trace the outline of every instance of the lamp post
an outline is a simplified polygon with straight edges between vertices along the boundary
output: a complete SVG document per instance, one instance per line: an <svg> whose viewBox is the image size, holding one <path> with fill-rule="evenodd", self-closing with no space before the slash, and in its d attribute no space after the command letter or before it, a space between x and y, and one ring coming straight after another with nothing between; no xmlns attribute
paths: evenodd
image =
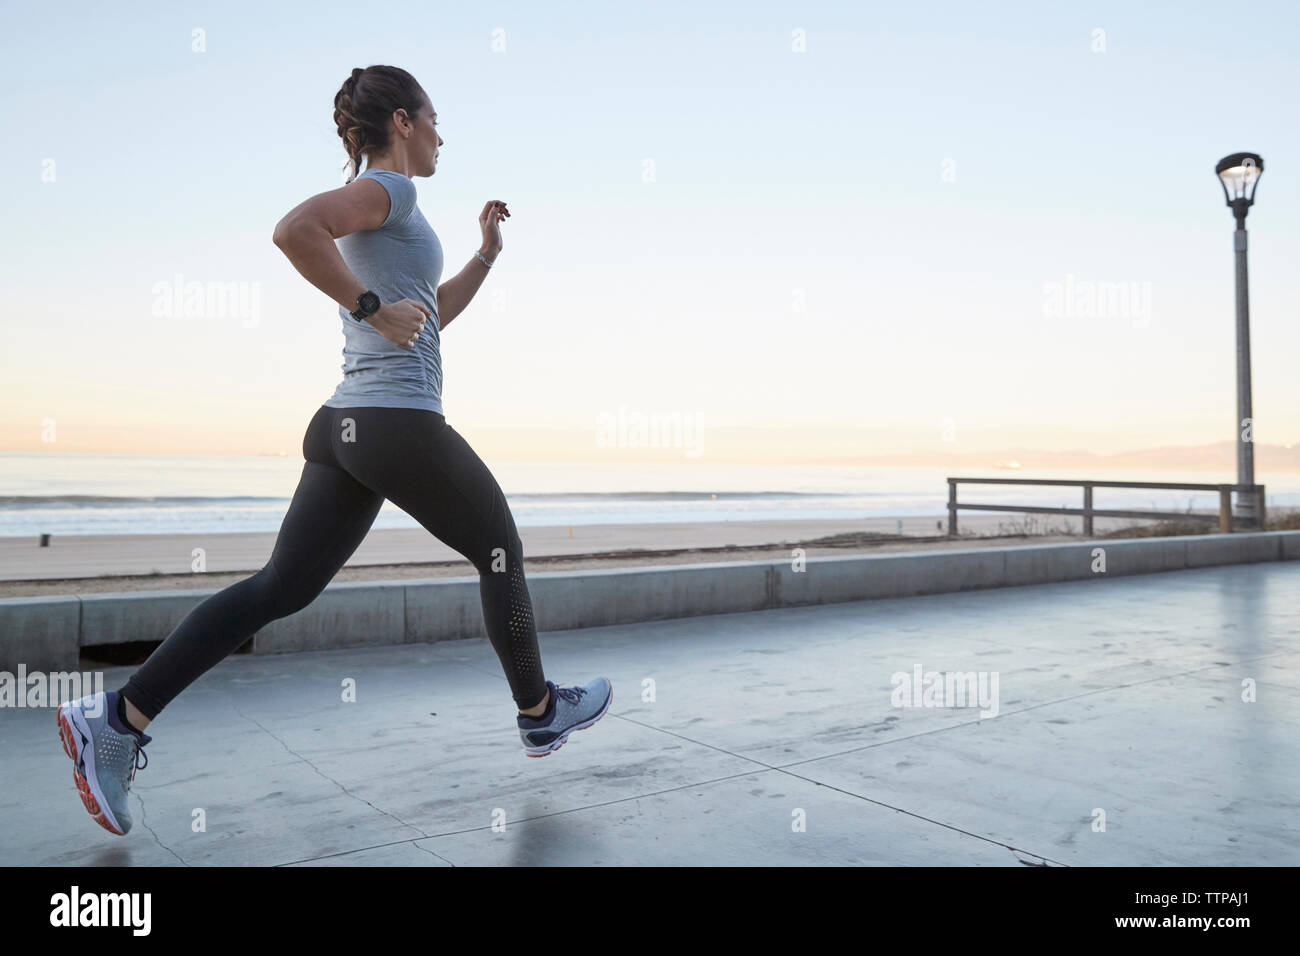
<svg viewBox="0 0 1300 956"><path fill-rule="evenodd" d="M1236 310L1237 410L1236 440L1237 444L1238 484L1233 514L1245 526L1257 525L1260 517L1254 492L1253 422L1252 418L1247 267L1247 236L1245 221L1249 207L1253 204L1256 185L1263 170L1263 159L1257 154L1241 152L1227 156L1218 162L1215 170L1223 188L1227 205L1232 209L1236 222L1234 238Z"/></svg>

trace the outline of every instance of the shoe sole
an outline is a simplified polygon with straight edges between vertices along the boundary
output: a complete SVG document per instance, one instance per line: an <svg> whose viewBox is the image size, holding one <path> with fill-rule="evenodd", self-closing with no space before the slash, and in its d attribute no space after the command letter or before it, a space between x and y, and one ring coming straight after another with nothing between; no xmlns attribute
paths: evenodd
<svg viewBox="0 0 1300 956"><path fill-rule="evenodd" d="M115 835L124 836L125 832L117 824L98 785L94 764L94 747L86 745L93 743L93 738L78 707L60 706L56 716L62 745L65 752L74 762L73 777L79 795L85 808L99 825ZM88 777L80 772L79 754L84 754Z"/></svg>
<svg viewBox="0 0 1300 956"><path fill-rule="evenodd" d="M544 757L557 750L565 743L569 735L575 731L589 728L605 715L612 701L612 684L610 693L602 709L589 720L571 727L548 745L538 748L531 748L525 747L525 752L528 757Z"/></svg>

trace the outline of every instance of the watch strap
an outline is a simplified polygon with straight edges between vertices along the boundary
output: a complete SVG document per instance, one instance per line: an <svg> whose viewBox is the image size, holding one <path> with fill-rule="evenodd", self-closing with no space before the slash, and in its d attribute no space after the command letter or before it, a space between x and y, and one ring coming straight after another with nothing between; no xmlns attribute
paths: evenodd
<svg viewBox="0 0 1300 956"><path fill-rule="evenodd" d="M363 321L377 312L382 305L382 303L377 294L371 290L367 290L358 297L358 308L348 313L358 322ZM374 308L367 309L363 302L370 296L376 304Z"/></svg>

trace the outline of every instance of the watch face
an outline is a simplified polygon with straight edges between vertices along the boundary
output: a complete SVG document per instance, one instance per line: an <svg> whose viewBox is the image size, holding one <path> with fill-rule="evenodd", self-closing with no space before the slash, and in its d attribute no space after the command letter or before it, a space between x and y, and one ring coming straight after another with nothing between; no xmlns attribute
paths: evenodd
<svg viewBox="0 0 1300 956"><path fill-rule="evenodd" d="M380 307L380 301L378 296L374 292L368 291L360 296L358 302L358 311L368 315L377 312Z"/></svg>

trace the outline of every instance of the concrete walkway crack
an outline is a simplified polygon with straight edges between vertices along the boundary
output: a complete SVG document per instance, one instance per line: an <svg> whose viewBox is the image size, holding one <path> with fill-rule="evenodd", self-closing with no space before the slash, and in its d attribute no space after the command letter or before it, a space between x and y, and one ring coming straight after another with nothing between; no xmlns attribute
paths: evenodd
<svg viewBox="0 0 1300 956"><path fill-rule="evenodd" d="M151 833L158 845L169 852L174 857L184 866L189 867L190 865L178 854L168 846L162 842L158 835L147 823L146 818L144 801L137 791L134 795L139 803L140 807L140 824Z"/></svg>
<svg viewBox="0 0 1300 956"><path fill-rule="evenodd" d="M752 776L756 771L748 770L742 772L702 781L695 781L661 790L627 796L592 804L524 817L512 822L510 826L614 805L680 791L733 779ZM416 843L418 838L363 847L299 861L291 861L295 863L344 856L367 850L410 843ZM431 839L477 832L493 830L493 824L429 834L427 838Z"/></svg>
<svg viewBox="0 0 1300 956"><path fill-rule="evenodd" d="M370 801L354 793L341 783L325 773L310 760L290 747L280 738L254 717L247 715L236 706L231 704L236 713L256 726L277 741L285 751L307 764L315 772L324 779L335 785L347 795L365 804L377 812L420 834L422 839L430 836L418 827L403 820L396 815L374 804ZM436 856L434 852L423 847L418 847ZM438 857L453 866L451 861Z"/></svg>
<svg viewBox="0 0 1300 956"><path fill-rule="evenodd" d="M792 777L905 815L1010 850L1043 859L1049 859L1031 851L1023 850L987 836L969 831L950 823L933 819L892 804L870 798L865 795L795 773L785 767L827 758L823 757L782 766L769 765L756 758L746 756L632 719L611 713L610 715L634 724L727 754L738 759L748 761L766 769Z"/></svg>

